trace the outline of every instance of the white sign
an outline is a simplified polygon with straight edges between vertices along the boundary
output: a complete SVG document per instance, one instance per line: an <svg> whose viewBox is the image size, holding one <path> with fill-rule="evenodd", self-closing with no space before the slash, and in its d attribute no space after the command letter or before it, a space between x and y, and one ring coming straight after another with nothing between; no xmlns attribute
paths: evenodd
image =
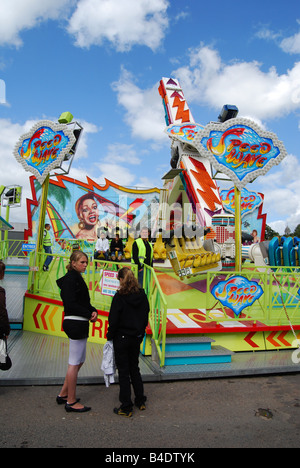
<svg viewBox="0 0 300 468"><path fill-rule="evenodd" d="M117 277L118 276L118 272L117 272L105 270L103 272L101 288L101 292L103 295L114 296L117 291L119 287L119 281Z"/></svg>

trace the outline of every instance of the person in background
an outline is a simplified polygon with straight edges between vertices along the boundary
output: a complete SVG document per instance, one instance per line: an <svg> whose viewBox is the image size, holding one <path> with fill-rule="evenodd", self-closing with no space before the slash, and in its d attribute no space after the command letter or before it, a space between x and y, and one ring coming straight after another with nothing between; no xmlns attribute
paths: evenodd
<svg viewBox="0 0 300 468"><path fill-rule="evenodd" d="M0 337L4 336L8 337L10 333L10 327L8 315L6 307L6 293L4 288L0 286ZM0 280L4 280L5 269L5 265L1 260L0 262Z"/></svg>
<svg viewBox="0 0 300 468"><path fill-rule="evenodd" d="M109 252L109 242L107 238L106 239L106 234L105 232L101 232L100 237L97 241L95 247L94 259L97 259L101 257L101 253L102 255L103 253L105 260L108 260Z"/></svg>
<svg viewBox="0 0 300 468"><path fill-rule="evenodd" d="M52 242L51 237L49 232L51 228L50 224L46 223L48 224L45 224L44 234L43 241L43 246L44 250L47 255L46 259L43 266L43 271L47 271L49 270L49 266L53 258L52 253Z"/></svg>
<svg viewBox="0 0 300 468"><path fill-rule="evenodd" d="M90 301L89 290L82 276L86 269L88 262L88 258L86 254L79 250L75 250L71 255L69 264L67 267L68 272L65 276L57 280L57 284L61 291L61 296L64 308L64 315L63 328L69 339L69 363L67 372L63 386L56 400L58 404L65 404L65 408L67 412L87 412L92 408L81 405L76 397L76 389L78 373L84 362L86 357L86 346L89 333L89 321L96 322L98 314L96 309L91 305Z"/></svg>
<svg viewBox="0 0 300 468"><path fill-rule="evenodd" d="M139 360L140 346L143 339L148 322L149 304L145 291L141 289L131 269L124 267L118 271L118 278L120 282L120 286L112 301L108 320L109 324L107 335L107 340L113 342L115 357L115 361L119 376L119 384L120 388L119 397L121 404L120 408L114 408L114 413L121 416L132 417L133 403L131 399L131 383L132 383L135 395L135 405L141 410L146 410L145 404L146 398L144 394L144 389L139 367Z"/></svg>
<svg viewBox="0 0 300 468"><path fill-rule="evenodd" d="M120 261L122 260L123 252L123 243L119 236L119 234L116 234L115 238L111 240L110 248L111 258L114 262L116 260Z"/></svg>
<svg viewBox="0 0 300 468"><path fill-rule="evenodd" d="M143 285L143 276L144 264L153 267L153 249L152 245L148 240L149 235L149 231L147 227L142 227L140 234L140 238L136 239L133 243L132 248L132 255L131 262L138 265L138 280L141 285Z"/></svg>

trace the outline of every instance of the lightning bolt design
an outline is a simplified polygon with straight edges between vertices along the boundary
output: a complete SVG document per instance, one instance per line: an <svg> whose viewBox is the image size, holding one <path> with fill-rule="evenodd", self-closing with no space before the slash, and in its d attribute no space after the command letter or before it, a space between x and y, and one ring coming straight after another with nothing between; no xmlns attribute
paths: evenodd
<svg viewBox="0 0 300 468"><path fill-rule="evenodd" d="M203 190L196 189L201 196L203 200L211 211L214 212L218 209L218 206L222 206L222 202L219 197L215 193L216 187L212 179L208 173L204 165L199 161L191 157L190 159L197 171L191 170L192 175L193 175Z"/></svg>
<svg viewBox="0 0 300 468"><path fill-rule="evenodd" d="M177 92L173 103L173 108L177 107L178 109L177 108L176 120L180 120L183 122L190 122L190 113L189 109L184 110L185 104L186 106L186 100L182 101L179 96Z"/></svg>

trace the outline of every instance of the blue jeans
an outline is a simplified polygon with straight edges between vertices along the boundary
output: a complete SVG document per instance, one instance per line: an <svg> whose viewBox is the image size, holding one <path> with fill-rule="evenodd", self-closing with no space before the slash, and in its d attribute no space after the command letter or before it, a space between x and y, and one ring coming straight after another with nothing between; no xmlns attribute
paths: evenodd
<svg viewBox="0 0 300 468"><path fill-rule="evenodd" d="M105 260L108 260L109 255L109 251L102 251L102 252L104 256ZM100 258L100 255L102 255L97 252L99 251L95 251L94 255L94 259L96 259Z"/></svg>
<svg viewBox="0 0 300 468"><path fill-rule="evenodd" d="M44 267L48 269L49 266L53 258L53 256L49 255L47 255L47 257L44 264ZM43 246L45 253L48 254L52 254L52 251L51 246Z"/></svg>

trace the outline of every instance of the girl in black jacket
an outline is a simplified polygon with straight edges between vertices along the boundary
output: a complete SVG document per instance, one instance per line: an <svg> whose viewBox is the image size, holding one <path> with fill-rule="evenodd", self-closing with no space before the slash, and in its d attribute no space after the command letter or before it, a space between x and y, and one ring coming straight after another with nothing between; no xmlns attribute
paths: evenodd
<svg viewBox="0 0 300 468"><path fill-rule="evenodd" d="M135 404L140 410L144 410L146 398L144 394L143 384L139 368L139 358L140 346L145 334L145 330L148 324L149 304L147 297L143 289L140 288L138 282L130 269L125 267L118 271L118 278L120 282L120 288L113 298L108 321L109 325L107 336L107 340L113 340L116 365L118 369L120 390L119 397L121 404L120 408L115 408L114 412L119 415L131 417L132 415L133 404L131 398L131 379L135 395Z"/></svg>
<svg viewBox="0 0 300 468"><path fill-rule="evenodd" d="M78 373L85 360L86 350L86 345L89 332L89 321L96 322L98 314L97 310L91 305L88 287L81 275L85 272L88 263L88 259L85 253L77 250L73 252L70 258L70 262L67 267L68 271L66 275L56 281L61 291L61 296L64 308L64 315L63 328L69 339L69 364L64 384L59 395L57 397L57 403L61 404L65 403L65 408L67 412L86 412L92 408L81 405L76 398L76 389Z"/></svg>
<svg viewBox="0 0 300 468"><path fill-rule="evenodd" d="M10 333L10 327L8 315L6 307L6 293L4 288L0 286L0 339L3 335L7 337ZM5 271L5 265L1 260L0 262L0 279L1 281L4 277Z"/></svg>

